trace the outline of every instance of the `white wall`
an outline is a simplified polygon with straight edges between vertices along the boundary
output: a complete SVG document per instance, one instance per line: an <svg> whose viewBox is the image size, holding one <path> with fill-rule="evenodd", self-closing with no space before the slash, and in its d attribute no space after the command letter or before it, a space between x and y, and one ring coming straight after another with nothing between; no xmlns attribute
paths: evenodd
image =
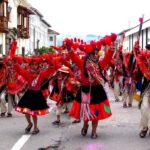
<svg viewBox="0 0 150 150"><path fill-rule="evenodd" d="M5 33L0 33L0 43L2 46L2 55L5 55L6 53L5 48L6 50L5 45L6 42L5 37L6 37Z"/></svg>
<svg viewBox="0 0 150 150"><path fill-rule="evenodd" d="M125 39L123 45L123 49L126 51L131 51L134 45L134 44L137 40L137 34L139 30L139 27L137 27L125 33ZM143 49L145 49L146 43L150 44L150 21L147 21L147 22L143 24L142 28L143 32L143 36L141 31L140 40L140 44L141 48L143 45ZM147 42L146 41L146 29L148 29Z"/></svg>
<svg viewBox="0 0 150 150"><path fill-rule="evenodd" d="M31 53L35 52L34 51L34 47L36 50L37 46L37 40L39 40L39 48L44 47L42 46L48 47L48 29L49 27L42 22L40 17L36 14L37 15L31 15L30 18L30 36L29 45Z"/></svg>

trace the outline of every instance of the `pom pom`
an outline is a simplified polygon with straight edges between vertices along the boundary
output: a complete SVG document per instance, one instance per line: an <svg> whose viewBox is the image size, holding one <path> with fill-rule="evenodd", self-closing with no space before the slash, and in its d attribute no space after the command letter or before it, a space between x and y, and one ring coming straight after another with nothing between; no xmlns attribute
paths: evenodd
<svg viewBox="0 0 150 150"><path fill-rule="evenodd" d="M91 53L93 50L93 46L92 48L91 44L87 44L86 46L85 44L85 52L87 53Z"/></svg>
<svg viewBox="0 0 150 150"><path fill-rule="evenodd" d="M63 42L63 46L64 50L66 47L67 49L71 49L71 47L73 43L71 39L66 38Z"/></svg>
<svg viewBox="0 0 150 150"><path fill-rule="evenodd" d="M74 38L74 42L77 42L77 40L78 39Z"/></svg>
<svg viewBox="0 0 150 150"><path fill-rule="evenodd" d="M100 51L101 47L101 41L99 41L101 40L97 41L96 46Z"/></svg>
<svg viewBox="0 0 150 150"><path fill-rule="evenodd" d="M49 54L45 53L43 55L44 59L49 60L50 56L49 58Z"/></svg>
<svg viewBox="0 0 150 150"><path fill-rule="evenodd" d="M107 35L106 34L105 39L106 45L109 45L110 47L111 43L111 37Z"/></svg>
<svg viewBox="0 0 150 150"><path fill-rule="evenodd" d="M111 33L111 37L110 35L111 39L112 43L113 42L117 39L117 35L115 33Z"/></svg>
<svg viewBox="0 0 150 150"><path fill-rule="evenodd" d="M142 23L143 23L143 18L139 18L139 22Z"/></svg>
<svg viewBox="0 0 150 150"><path fill-rule="evenodd" d="M94 49L96 46L96 42L92 40L91 42L90 40L90 44Z"/></svg>
<svg viewBox="0 0 150 150"><path fill-rule="evenodd" d="M85 51L85 49L83 48L85 48L83 44L81 44L80 46L79 44L79 48L81 51Z"/></svg>
<svg viewBox="0 0 150 150"><path fill-rule="evenodd" d="M101 44L101 45L106 46L106 42L105 38L104 38L100 40Z"/></svg>
<svg viewBox="0 0 150 150"><path fill-rule="evenodd" d="M78 43L73 43L72 46L75 51L79 46Z"/></svg>

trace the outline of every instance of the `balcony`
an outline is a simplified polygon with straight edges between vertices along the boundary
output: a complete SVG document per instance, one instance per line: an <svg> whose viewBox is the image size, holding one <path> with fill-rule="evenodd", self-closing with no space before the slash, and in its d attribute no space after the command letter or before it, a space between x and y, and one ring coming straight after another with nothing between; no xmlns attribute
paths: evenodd
<svg viewBox="0 0 150 150"><path fill-rule="evenodd" d="M22 25L18 25L17 27L18 31L18 36L19 38L23 38L24 28Z"/></svg>
<svg viewBox="0 0 150 150"><path fill-rule="evenodd" d="M27 39L29 38L29 29L28 28L24 28L24 38Z"/></svg>
<svg viewBox="0 0 150 150"><path fill-rule="evenodd" d="M8 18L3 16L0 16L0 33L4 33L8 32Z"/></svg>
<svg viewBox="0 0 150 150"><path fill-rule="evenodd" d="M18 25L18 37L21 38L28 39L29 37L29 29L24 27L23 25Z"/></svg>

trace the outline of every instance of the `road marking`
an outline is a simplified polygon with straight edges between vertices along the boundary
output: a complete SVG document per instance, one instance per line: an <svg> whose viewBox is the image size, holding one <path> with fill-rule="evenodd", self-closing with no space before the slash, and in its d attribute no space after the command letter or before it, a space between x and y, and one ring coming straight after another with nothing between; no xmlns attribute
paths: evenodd
<svg viewBox="0 0 150 150"><path fill-rule="evenodd" d="M31 135L23 135L12 148L11 150L20 150L26 142L27 142Z"/></svg>
<svg viewBox="0 0 150 150"><path fill-rule="evenodd" d="M32 135L22 135L21 137L17 142L11 149L12 150L20 150L28 140L31 136ZM51 102L53 103L49 103L53 106L51 108L50 106L49 112L51 112L52 111L55 106L56 108L55 103L56 102Z"/></svg>

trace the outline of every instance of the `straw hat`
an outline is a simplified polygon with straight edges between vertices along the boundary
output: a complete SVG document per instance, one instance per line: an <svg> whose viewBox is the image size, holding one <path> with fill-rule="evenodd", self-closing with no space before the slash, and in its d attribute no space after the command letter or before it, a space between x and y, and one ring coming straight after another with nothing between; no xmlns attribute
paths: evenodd
<svg viewBox="0 0 150 150"><path fill-rule="evenodd" d="M69 70L69 68L65 66L63 66L57 70L64 73L70 73Z"/></svg>

